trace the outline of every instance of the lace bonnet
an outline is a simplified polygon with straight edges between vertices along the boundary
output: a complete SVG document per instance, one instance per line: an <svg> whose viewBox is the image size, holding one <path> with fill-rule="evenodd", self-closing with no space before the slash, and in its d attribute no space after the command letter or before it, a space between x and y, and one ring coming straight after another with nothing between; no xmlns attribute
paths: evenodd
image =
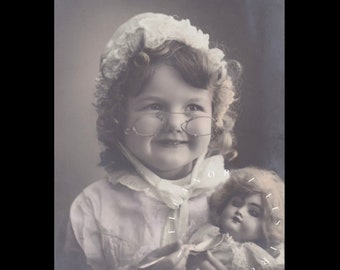
<svg viewBox="0 0 340 270"><path fill-rule="evenodd" d="M143 13L133 17L119 27L113 35L107 44L104 52L101 56L100 67L101 72L97 80L98 86L103 89L109 89L113 80L117 79L121 71L125 70L129 59L137 53L141 48L142 42L144 39L144 47L152 49L157 47L166 41L173 40L181 42L192 47L206 52L210 60L217 69L221 69L222 74L226 75L226 63L223 59L225 54L218 48L209 49L209 35L204 33L192 25L188 19L177 20L173 16L157 13Z"/></svg>

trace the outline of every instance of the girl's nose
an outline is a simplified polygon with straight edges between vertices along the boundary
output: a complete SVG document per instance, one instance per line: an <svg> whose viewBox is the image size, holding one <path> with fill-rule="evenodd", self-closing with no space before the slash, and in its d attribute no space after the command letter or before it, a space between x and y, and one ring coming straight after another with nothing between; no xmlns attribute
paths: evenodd
<svg viewBox="0 0 340 270"><path fill-rule="evenodd" d="M180 113L168 113L167 118L165 122L165 128L167 132L182 132L183 130L181 126L185 122L187 117L184 114Z"/></svg>

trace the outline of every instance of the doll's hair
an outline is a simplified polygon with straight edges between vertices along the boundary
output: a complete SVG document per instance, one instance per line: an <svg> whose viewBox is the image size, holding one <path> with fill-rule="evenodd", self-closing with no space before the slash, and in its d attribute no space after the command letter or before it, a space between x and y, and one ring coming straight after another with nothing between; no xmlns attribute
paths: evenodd
<svg viewBox="0 0 340 270"><path fill-rule="evenodd" d="M261 245L264 249L269 249L278 245L283 242L284 236L284 183L280 177L273 171L261 169L254 167L244 167L246 168L232 170L230 173L230 179L219 189L213 193L209 199L210 217L213 224L220 227L221 221L221 216L224 209L232 197L238 195L245 196L247 197L256 194L260 194L264 211L262 222L262 227L264 235L264 239L257 244Z"/></svg>
<svg viewBox="0 0 340 270"><path fill-rule="evenodd" d="M124 40L114 47L108 49L102 56L99 76L97 77L96 108L98 114L97 125L98 138L105 148L101 155L101 164L109 172L118 169L130 168L130 164L123 155L117 145L117 141L123 141L123 126L127 101L129 97L138 96L150 80L159 65L167 65L177 70L184 80L189 84L197 88L207 89L213 93L212 110L214 119L212 129L212 138L209 145L207 156L222 154L229 160L233 159L237 154L233 129L236 116L234 105L235 97L235 84L241 71L241 65L236 61L232 60L228 61L224 60L224 54L218 49L197 48L187 44L191 43L182 38L167 40L154 47L147 46L147 37L152 35L139 26L135 32L124 35ZM195 45L199 44L200 39L205 40L206 36L191 26L186 30L195 34L198 39ZM170 32L173 20L169 24ZM117 52L117 46L122 49ZM188 27L187 23L182 27ZM168 35L173 36L173 32ZM116 58L112 57L116 53Z"/></svg>

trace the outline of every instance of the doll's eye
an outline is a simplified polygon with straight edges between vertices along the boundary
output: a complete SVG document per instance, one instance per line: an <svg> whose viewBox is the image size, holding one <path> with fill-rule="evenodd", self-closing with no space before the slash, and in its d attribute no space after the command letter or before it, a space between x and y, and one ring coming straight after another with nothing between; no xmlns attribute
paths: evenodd
<svg viewBox="0 0 340 270"><path fill-rule="evenodd" d="M242 198L238 197L234 197L233 199L232 197L231 204L232 206L237 207L241 207L243 205L243 201Z"/></svg>
<svg viewBox="0 0 340 270"><path fill-rule="evenodd" d="M261 212L260 209L254 208L250 208L248 212L251 216L258 218L261 216Z"/></svg>
<svg viewBox="0 0 340 270"><path fill-rule="evenodd" d="M189 104L188 107L189 110L192 111L204 111L204 108L202 106L195 104Z"/></svg>

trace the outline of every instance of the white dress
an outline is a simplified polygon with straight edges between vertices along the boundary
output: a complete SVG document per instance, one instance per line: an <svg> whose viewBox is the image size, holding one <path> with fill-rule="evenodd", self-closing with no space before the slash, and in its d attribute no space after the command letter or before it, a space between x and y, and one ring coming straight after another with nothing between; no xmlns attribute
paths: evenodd
<svg viewBox="0 0 340 270"><path fill-rule="evenodd" d="M130 269L137 265L150 251L181 239L183 242L187 242L193 232L208 222L208 209L207 198L215 189L218 185L222 184L228 179L229 175L225 170L222 156L213 156L196 163L193 173L180 180L162 180L153 185L151 179L149 182L132 172L119 171L88 186L74 201L71 207L70 216L72 231L76 240L86 256L87 262L94 270ZM149 171L145 173L150 177L156 177ZM174 207L169 202L175 202Z"/></svg>

